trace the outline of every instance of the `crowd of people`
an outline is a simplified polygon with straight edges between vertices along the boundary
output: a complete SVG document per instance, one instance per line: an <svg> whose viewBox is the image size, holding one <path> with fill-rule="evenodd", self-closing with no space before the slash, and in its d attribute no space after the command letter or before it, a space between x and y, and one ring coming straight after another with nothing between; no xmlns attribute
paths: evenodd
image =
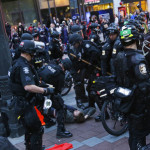
<svg viewBox="0 0 150 150"><path fill-rule="evenodd" d="M101 112L103 102L96 93L93 82L99 76L105 77L109 76L114 79L116 85L116 97L123 98L133 98L126 114L128 116L129 132L129 146L131 150L142 150L143 147L147 148L146 143L146 137L150 131L150 122L149 117L150 113L149 100L149 93L150 85L149 80L150 34L148 30L148 18L145 12L140 12L138 14L125 17L114 15L114 21L112 24L106 19L101 16L90 18L89 24L85 21L66 19L60 24L59 19L53 18L53 23L51 23L49 29L46 25L38 23L38 27L31 24L27 29L20 22L19 25L12 35L11 26L6 22L6 30L8 37L10 40L10 49L12 57L12 66L9 75L9 83L13 95L12 108L14 108L19 120L23 125L25 129L25 142L26 150L42 150L42 136L44 132L43 126L48 128L55 124L54 118L56 119L57 125L57 129L56 138L68 138L73 136L71 132L66 130L65 125L66 122L72 123L76 122L80 123L85 121L96 112L96 103L100 112ZM61 91L64 86L65 72L66 70L70 71L73 78L76 104L76 108L65 104L62 96L61 95ZM132 95L130 96L126 93L119 92L119 86L129 90ZM101 121L101 113L95 118L96 121ZM85 90L85 79L88 79L88 84ZM69 58L62 59L65 53ZM88 106L84 106L84 102L88 102Z"/></svg>

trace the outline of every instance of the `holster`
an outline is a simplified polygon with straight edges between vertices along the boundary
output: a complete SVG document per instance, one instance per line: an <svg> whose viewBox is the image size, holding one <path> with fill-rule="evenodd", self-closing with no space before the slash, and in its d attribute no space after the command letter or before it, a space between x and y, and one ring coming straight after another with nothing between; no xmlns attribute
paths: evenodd
<svg viewBox="0 0 150 150"><path fill-rule="evenodd" d="M21 115L25 112L26 108L30 105L29 104L25 98L21 96L14 96L13 99L14 106L15 112L17 115Z"/></svg>

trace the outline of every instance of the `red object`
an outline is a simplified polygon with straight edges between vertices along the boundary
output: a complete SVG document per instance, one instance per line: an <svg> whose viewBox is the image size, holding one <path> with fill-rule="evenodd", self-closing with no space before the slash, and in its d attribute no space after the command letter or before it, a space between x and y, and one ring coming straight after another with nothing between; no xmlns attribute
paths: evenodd
<svg viewBox="0 0 150 150"><path fill-rule="evenodd" d="M40 121L42 126L46 125L45 124L44 119L44 117L41 113L37 108L35 105L34 109L35 108L37 115Z"/></svg>
<svg viewBox="0 0 150 150"><path fill-rule="evenodd" d="M123 2L120 2L120 5L123 5Z"/></svg>
<svg viewBox="0 0 150 150"><path fill-rule="evenodd" d="M30 25L28 29L32 34L33 27L31 26Z"/></svg>
<svg viewBox="0 0 150 150"><path fill-rule="evenodd" d="M91 33L91 29L89 28L91 24L90 22L87 26L87 36L89 37Z"/></svg>
<svg viewBox="0 0 150 150"><path fill-rule="evenodd" d="M96 77L99 77L101 75L98 73L97 72Z"/></svg>
<svg viewBox="0 0 150 150"><path fill-rule="evenodd" d="M100 95L100 93L101 92L97 91L97 94Z"/></svg>
<svg viewBox="0 0 150 150"><path fill-rule="evenodd" d="M69 143L65 143L58 145L56 143L54 147L47 149L45 150L68 150L74 147L73 146L73 145Z"/></svg>
<svg viewBox="0 0 150 150"><path fill-rule="evenodd" d="M121 15L122 13L125 18L127 12L126 10L126 7L122 6L124 7L118 7L118 11L119 11Z"/></svg>

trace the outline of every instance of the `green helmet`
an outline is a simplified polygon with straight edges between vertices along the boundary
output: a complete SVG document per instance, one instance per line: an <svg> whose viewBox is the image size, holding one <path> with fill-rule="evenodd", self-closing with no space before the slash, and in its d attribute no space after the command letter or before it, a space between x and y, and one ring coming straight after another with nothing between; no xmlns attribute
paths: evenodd
<svg viewBox="0 0 150 150"><path fill-rule="evenodd" d="M130 45L139 40L139 33L135 26L133 25L126 25L122 27L120 32L120 36L121 42L123 46L127 46Z"/></svg>

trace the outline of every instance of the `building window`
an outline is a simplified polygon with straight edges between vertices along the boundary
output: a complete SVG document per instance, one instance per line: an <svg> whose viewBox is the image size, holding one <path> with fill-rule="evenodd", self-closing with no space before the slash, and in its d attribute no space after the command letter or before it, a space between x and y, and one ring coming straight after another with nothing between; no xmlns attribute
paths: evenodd
<svg viewBox="0 0 150 150"><path fill-rule="evenodd" d="M33 20L37 20L37 17L35 8L34 4L34 0L2 0L2 7L4 12L5 20L8 22L13 25L18 25L19 22L21 22L27 25L30 25L28 24L33 23Z"/></svg>

